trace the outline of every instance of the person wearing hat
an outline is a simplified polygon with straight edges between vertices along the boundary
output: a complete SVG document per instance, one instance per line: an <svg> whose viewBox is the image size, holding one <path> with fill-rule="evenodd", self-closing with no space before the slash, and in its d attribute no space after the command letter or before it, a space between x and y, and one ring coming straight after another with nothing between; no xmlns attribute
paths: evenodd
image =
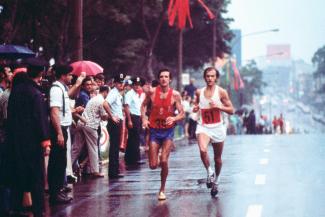
<svg viewBox="0 0 325 217"><path fill-rule="evenodd" d="M127 121L128 133L128 137L126 149L125 154L125 161L127 165L132 165L140 163L140 147L139 149L140 143L141 121L140 116L141 118L141 100L140 96L141 90L140 92L141 87L144 83L143 79L139 77L134 77L130 80L132 81L132 86L131 84L132 89L125 94L125 100L124 105Z"/></svg>
<svg viewBox="0 0 325 217"><path fill-rule="evenodd" d="M69 135L69 128L72 123L72 112L70 108L70 101L69 97L74 96L76 92L80 89L81 84L86 75L83 73L79 76L75 84L69 89L68 88L72 78L72 67L67 65L56 65L53 69L57 80L52 85L49 96L50 102L50 114L52 126L51 136L52 148L49 158L48 171L48 179L50 199L50 203L54 204L57 203L68 203L73 199L67 196L64 190L65 173L67 165L67 152L68 142L72 139L68 139Z"/></svg>
<svg viewBox="0 0 325 217"><path fill-rule="evenodd" d="M51 145L50 140L50 136L47 105L43 96L40 85L42 78L42 74L45 69L44 65L34 60L28 63L27 74L21 73L14 77L10 97L8 102L7 125L8 156L10 164L8 173L13 201L12 203L13 211L21 212L22 198L31 198L32 204L32 211L34 216L43 216L44 204L44 151L48 153Z"/></svg>
<svg viewBox="0 0 325 217"><path fill-rule="evenodd" d="M107 130L109 133L109 140L110 144L109 151L109 163L108 174L111 179L124 177L119 172L119 153L120 137L122 124L123 118L124 120L123 111L122 94L124 86L124 80L125 76L122 72L114 77L114 87L109 93L105 100L103 105L109 117L107 126Z"/></svg>

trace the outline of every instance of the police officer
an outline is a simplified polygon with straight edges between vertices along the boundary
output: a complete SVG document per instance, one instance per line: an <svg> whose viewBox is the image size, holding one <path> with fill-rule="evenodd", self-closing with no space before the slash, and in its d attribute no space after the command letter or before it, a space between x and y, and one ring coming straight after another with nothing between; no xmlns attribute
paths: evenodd
<svg viewBox="0 0 325 217"><path fill-rule="evenodd" d="M124 86L124 78L126 77L121 73L114 77L114 87L109 93L103 105L105 109L109 116L108 124L107 125L107 129L109 133L109 140L110 144L109 151L109 178L113 179L116 178L120 178L124 176L119 173L119 153L120 137L122 125L122 122L124 118L123 113L123 105L122 101L123 97L122 95Z"/></svg>
<svg viewBox="0 0 325 217"><path fill-rule="evenodd" d="M142 92L141 86L143 86L145 82L143 78L137 77L131 78L132 84L132 89L125 94L125 102L124 107L127 120L128 134L128 138L127 145L125 153L125 161L127 165L140 164L140 151L139 147L140 143L141 119L140 120L141 114L141 100L140 96Z"/></svg>

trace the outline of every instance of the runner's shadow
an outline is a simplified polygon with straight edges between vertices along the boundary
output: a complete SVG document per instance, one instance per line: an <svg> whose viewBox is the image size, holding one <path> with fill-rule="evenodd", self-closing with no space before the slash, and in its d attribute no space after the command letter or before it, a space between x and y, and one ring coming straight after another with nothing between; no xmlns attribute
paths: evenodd
<svg viewBox="0 0 325 217"><path fill-rule="evenodd" d="M201 178L203 179L198 179L197 182L198 185L202 185L207 183L207 182L206 178Z"/></svg>

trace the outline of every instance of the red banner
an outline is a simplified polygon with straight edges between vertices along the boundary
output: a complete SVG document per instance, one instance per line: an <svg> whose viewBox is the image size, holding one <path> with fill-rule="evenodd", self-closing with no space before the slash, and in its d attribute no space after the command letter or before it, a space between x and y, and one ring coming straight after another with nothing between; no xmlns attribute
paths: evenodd
<svg viewBox="0 0 325 217"><path fill-rule="evenodd" d="M190 11L189 0L170 0L168 8L168 15L169 25L172 26L174 25L177 16L178 20L178 28L181 29L185 28L186 24L187 19L188 20L190 27L193 28L192 20L190 15ZM216 17L202 0L197 0L200 4L206 11L210 19L212 19Z"/></svg>

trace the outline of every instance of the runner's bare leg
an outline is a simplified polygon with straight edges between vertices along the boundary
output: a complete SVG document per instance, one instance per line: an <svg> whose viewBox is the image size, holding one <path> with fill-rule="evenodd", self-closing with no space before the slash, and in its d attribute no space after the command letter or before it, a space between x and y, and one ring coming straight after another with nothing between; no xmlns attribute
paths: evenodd
<svg viewBox="0 0 325 217"><path fill-rule="evenodd" d="M160 161L161 169L161 183L160 192L164 192L165 190L165 186L168 174L168 161L170 153L173 143L170 139L168 139L164 141L162 145L161 158L161 163Z"/></svg>
<svg viewBox="0 0 325 217"><path fill-rule="evenodd" d="M201 159L206 169L208 169L210 165L210 163L208 153L208 145L210 141L210 139L206 134L200 133L201 134L197 134L198 143L200 152Z"/></svg>
<svg viewBox="0 0 325 217"><path fill-rule="evenodd" d="M150 141L149 148L148 156L149 160L149 165L150 169L156 169L158 166L158 155L159 153L160 145L153 141L151 143Z"/></svg>
<svg viewBox="0 0 325 217"><path fill-rule="evenodd" d="M222 156L221 158L222 154L224 145L224 142L219 142L221 143L214 143L212 144L214 152L215 169L215 172L217 180L218 182L218 178L220 174L222 166Z"/></svg>

